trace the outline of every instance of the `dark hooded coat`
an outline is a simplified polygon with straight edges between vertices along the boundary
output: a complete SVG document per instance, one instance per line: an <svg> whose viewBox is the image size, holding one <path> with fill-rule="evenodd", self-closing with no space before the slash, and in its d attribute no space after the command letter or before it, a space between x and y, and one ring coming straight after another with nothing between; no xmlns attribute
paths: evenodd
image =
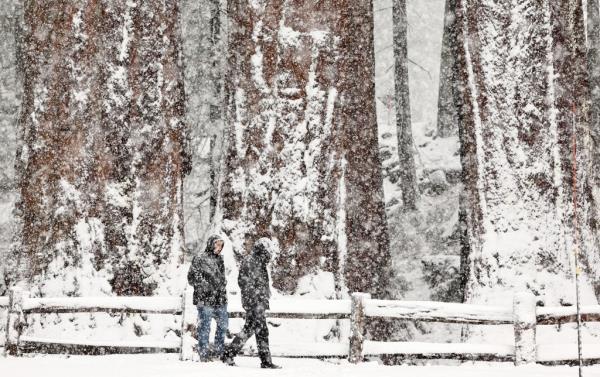
<svg viewBox="0 0 600 377"><path fill-rule="evenodd" d="M250 256L249 256L241 263L238 279L238 283L241 291L242 303L243 308L247 311L251 310L259 306L265 309L269 309L269 301L271 294L267 266L271 258L271 252L266 242L259 240L255 245Z"/></svg>
<svg viewBox="0 0 600 377"><path fill-rule="evenodd" d="M187 276L188 282L194 289L193 301L194 305L201 305L206 306L219 307L227 304L226 281L224 262L222 256L214 254L214 248L217 241L222 239L217 236L211 236L207 242L205 250L193 258L191 266Z"/></svg>

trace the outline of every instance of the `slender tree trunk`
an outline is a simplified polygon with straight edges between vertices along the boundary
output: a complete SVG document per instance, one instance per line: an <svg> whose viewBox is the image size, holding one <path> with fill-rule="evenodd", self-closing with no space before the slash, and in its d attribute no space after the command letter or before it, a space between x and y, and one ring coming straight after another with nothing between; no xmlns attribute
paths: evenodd
<svg viewBox="0 0 600 377"><path fill-rule="evenodd" d="M456 0L446 0L444 22L444 26L441 55L438 101L437 130L438 137L449 137L457 134L459 129L458 100L457 90L456 86L458 82L455 53L456 49L454 45L457 43L456 18Z"/></svg>
<svg viewBox="0 0 600 377"><path fill-rule="evenodd" d="M230 234L236 248L241 250L257 237L268 235L278 239L281 250L276 259L273 273L274 287L287 292L293 292L299 278L312 272L329 271L336 276L336 288L341 291L384 292L387 287L389 252L378 151L374 88L373 18L371 2L342 1L308 2L276 0L261 2L238 0L229 2L228 14L232 17L226 88L227 99L228 143L224 180L220 198L224 230Z"/></svg>
<svg viewBox="0 0 600 377"><path fill-rule="evenodd" d="M183 245L182 198L182 166L186 155L183 117L184 103L177 1L67 0L48 2L25 1L24 70L24 98L20 121L23 146L19 151L21 200L20 207L23 223L22 250L30 264L29 281L44 295L82 294L87 295L112 293L142 295L160 292L176 294L174 275L181 261Z"/></svg>
<svg viewBox="0 0 600 377"><path fill-rule="evenodd" d="M6 0L0 6L0 29L5 37L0 42L0 130L0 197L14 190L15 186L14 157L15 153L17 124L21 93L20 70L17 58L19 47L20 30L22 26L22 11L19 0Z"/></svg>
<svg viewBox="0 0 600 377"><path fill-rule="evenodd" d="M410 107L408 65L407 44L407 25L406 0L394 0L393 7L394 53L395 81L395 95L396 123L398 142L398 151L400 167L400 182L402 189L403 206L406 211L416 210L417 206L418 194L415 162L413 152L414 153Z"/></svg>
<svg viewBox="0 0 600 377"><path fill-rule="evenodd" d="M224 67L226 42L225 37L227 15L223 8L224 0L210 0L204 1L182 0L183 12L182 16L184 40L183 48L185 64L186 120L190 124L189 133L192 164L189 177L185 181L184 190L186 198L185 207L187 240L192 252L196 252L202 248L215 216L218 198L218 187L221 175L220 171L222 162L224 125L223 116L225 110L224 89L223 83L225 71Z"/></svg>
<svg viewBox="0 0 600 377"><path fill-rule="evenodd" d="M346 211L347 257L346 278L348 287L351 291L368 292L381 296L387 293L389 281L389 241L384 203L384 196L379 153L375 96L375 73L373 5L372 1L347 0L344 5L347 16L342 12L338 29L341 41L339 76L340 105L337 109L342 133L342 146L345 162ZM409 119L404 133L412 140ZM408 100L408 90L404 99ZM414 175L414 160L412 171Z"/></svg>
<svg viewBox="0 0 600 377"><path fill-rule="evenodd" d="M225 61L223 52L227 48L226 39L226 27L222 3L224 3L226 8L227 0L211 0L211 18L210 22L211 32L210 36L212 60L211 59L210 83L212 84L213 100L211 104L210 119L213 126L209 134L211 139L210 150L211 161L210 178L210 211L209 218L212 224L215 220L216 212L218 204L219 186L221 179L223 158L225 146L224 141L224 115L225 111L224 82L225 71L224 64Z"/></svg>
<svg viewBox="0 0 600 377"><path fill-rule="evenodd" d="M585 39L581 2L576 0L534 0L521 2L517 12L513 1L459 0L457 23L460 35L459 59L464 105L461 109L461 136L466 202L467 228L470 246L467 301L509 303L515 291L526 290L532 291L548 304L574 303L574 251L578 250L588 278L583 290L584 301L595 301L592 285L598 276L598 253L592 227L590 207L593 203L590 191L590 150L587 111L589 105L588 80L585 61Z"/></svg>
<svg viewBox="0 0 600 377"><path fill-rule="evenodd" d="M3 37L0 41L0 206L4 209L0 219L0 295L5 295L6 290L14 283L18 270L21 266L11 248L15 242L19 224L16 220L14 214L14 206L17 196L15 169L15 154L17 143L18 116L22 92L21 71L18 58L20 47L20 39L22 32L22 3L17 0L6 0L0 3L0 33Z"/></svg>

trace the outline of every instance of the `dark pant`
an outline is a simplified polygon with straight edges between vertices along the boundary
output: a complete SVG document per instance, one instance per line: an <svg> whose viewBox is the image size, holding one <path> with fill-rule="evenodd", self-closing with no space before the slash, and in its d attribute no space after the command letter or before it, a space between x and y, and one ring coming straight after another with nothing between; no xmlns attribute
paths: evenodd
<svg viewBox="0 0 600 377"><path fill-rule="evenodd" d="M266 320L265 311L263 307L259 306L246 310L245 323L241 332L237 334L231 344L226 347L225 353L225 357L232 358L239 353L246 342L252 335L256 335L256 341L261 364L271 364L271 357L269 347L269 333Z"/></svg>

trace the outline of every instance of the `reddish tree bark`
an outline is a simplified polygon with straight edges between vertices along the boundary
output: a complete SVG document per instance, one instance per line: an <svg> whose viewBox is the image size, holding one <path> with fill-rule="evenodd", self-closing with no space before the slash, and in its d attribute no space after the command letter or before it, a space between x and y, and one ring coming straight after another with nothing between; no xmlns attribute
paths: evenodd
<svg viewBox="0 0 600 377"><path fill-rule="evenodd" d="M590 208L593 204L590 188L591 151L588 119L589 85L585 59L585 39L581 1L575 0L548 1L534 0L523 2L517 11L511 9L510 1L494 3L483 0L459 0L457 6L459 37L458 56L461 69L462 99L460 132L465 189L465 201L469 247L467 301L508 302L516 291L531 290L547 303L574 302L574 252L578 252L588 278L583 291L585 301L595 300L593 289L598 280L598 253ZM506 30L500 36L491 30ZM571 283L573 289L563 289Z"/></svg>
<svg viewBox="0 0 600 377"><path fill-rule="evenodd" d="M389 252L377 140L374 87L373 19L371 2L343 1L314 2L273 0L258 3L238 0L229 2L229 13L232 17L229 56L229 69L226 84L228 102L229 146L226 155L226 168L221 193L223 227L231 236L237 249L248 248L251 241L267 234L279 240L281 251L276 259L273 276L275 286L287 292L294 291L299 278L309 273L323 270L335 273L337 291L364 291L381 294L387 287Z"/></svg>
<svg viewBox="0 0 600 377"><path fill-rule="evenodd" d="M38 286L41 294L90 294L94 292L143 295L170 286L167 281L180 262L183 245L181 184L182 180L182 162L185 157L184 104L177 1L80 0L43 2L29 1L25 5L24 65L24 97L20 123L23 145L19 152L21 201L20 208L23 221L22 250L30 264L30 281Z"/></svg>

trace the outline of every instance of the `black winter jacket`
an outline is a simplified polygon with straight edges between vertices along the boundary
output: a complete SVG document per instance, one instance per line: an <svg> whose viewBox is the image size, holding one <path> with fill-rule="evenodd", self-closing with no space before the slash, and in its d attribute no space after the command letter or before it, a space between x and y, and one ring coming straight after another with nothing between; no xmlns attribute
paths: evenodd
<svg viewBox="0 0 600 377"><path fill-rule="evenodd" d="M241 291L242 303L243 308L247 311L262 305L263 309L269 309L269 301L271 294L267 266L271 258L271 254L266 245L259 240L254 247L251 255L241 264L238 279L238 283Z"/></svg>
<svg viewBox="0 0 600 377"><path fill-rule="evenodd" d="M194 257L187 277L189 283L194 289L193 301L194 305L200 305L217 307L222 306L227 304L226 284L225 270L223 258L219 255L214 254L214 246L216 242L221 239L217 236L211 236L207 243L206 249L201 253Z"/></svg>

